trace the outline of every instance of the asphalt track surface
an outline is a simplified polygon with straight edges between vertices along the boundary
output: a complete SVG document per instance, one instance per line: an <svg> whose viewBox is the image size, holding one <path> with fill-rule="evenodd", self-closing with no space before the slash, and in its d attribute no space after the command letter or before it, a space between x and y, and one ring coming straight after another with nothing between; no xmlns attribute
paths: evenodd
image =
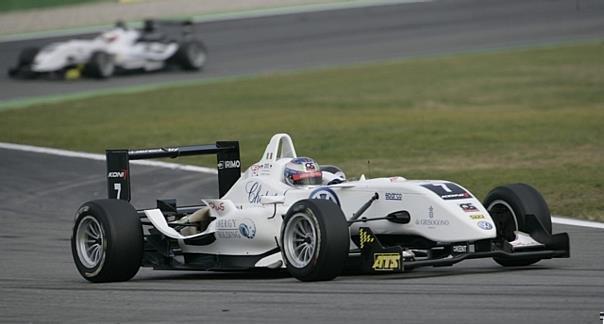
<svg viewBox="0 0 604 324"><path fill-rule="evenodd" d="M0 73L0 102L4 100L73 93L137 85L163 83L171 81L205 79L348 64L389 59L528 46L561 42L604 38L604 1L598 0L441 0L429 2L383 5L373 7L293 14L259 18L200 23L197 28L210 53L207 68L201 73L189 73L174 71L117 77L107 81L85 80L65 82L55 80L15 81ZM66 37L0 42L0 71L5 71L15 63L21 48L43 45Z"/></svg>
<svg viewBox="0 0 604 324"><path fill-rule="evenodd" d="M545 260L531 267L519 268L502 268L490 260L468 260L452 267L438 268L421 268L408 273L385 275L346 275L329 282L315 283L302 283L282 272L256 273L225 273L158 271L142 269L132 281L122 283L92 284L79 277L71 256L69 239L73 225L74 213L83 201L106 197L105 162L85 159L0 149L0 213L2 221L0 260L0 321L11 322L146 322L150 321L183 322L324 323L369 322L434 323L566 323L599 323L599 311L604 311L604 260L602 256L604 230L570 226L554 225L554 232L569 232L571 239L572 258ZM184 203L196 203L201 196L216 196L216 175L211 175L134 165L132 172L134 205L140 208L153 206L155 198L177 198Z"/></svg>
<svg viewBox="0 0 604 324"><path fill-rule="evenodd" d="M554 224L554 232L569 232L571 239L571 259L546 260L527 268L502 268L490 260L470 260L447 268L421 268L409 273L376 276L348 275L327 283L301 283L283 273L221 273L154 271L142 269L134 279L124 283L90 284L80 277L73 264L69 243L75 211L83 201L105 197L104 162L0 149L0 322L249 322L262 323L305 322L498 323L522 322L541 323L600 323L599 312L604 311L604 287L603 230ZM52 81L18 82L0 78L0 100L172 80L238 75L394 58L599 38L604 37L604 1L472 1L460 0L433 2L203 24L204 38L211 50L211 63L201 75L171 72L140 76L125 76L105 82L86 81L66 83ZM195 202L201 197L215 195L216 176L135 165L133 169L134 202L137 207L151 207L155 198L177 198L184 203ZM10 63L24 42L0 43L0 69Z"/></svg>

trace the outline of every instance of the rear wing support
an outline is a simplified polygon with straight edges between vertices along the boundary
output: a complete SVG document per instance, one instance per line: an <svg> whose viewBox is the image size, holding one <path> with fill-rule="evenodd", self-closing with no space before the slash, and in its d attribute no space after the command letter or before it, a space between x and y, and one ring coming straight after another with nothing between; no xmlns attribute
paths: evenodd
<svg viewBox="0 0 604 324"><path fill-rule="evenodd" d="M108 198L130 201L131 197L130 182L130 161L134 160L160 158L174 158L182 156L217 154L217 162L219 186L219 197L223 197L239 178L241 174L239 141L219 141L214 144L160 148L138 149L112 149L106 150L107 175L107 182Z"/></svg>

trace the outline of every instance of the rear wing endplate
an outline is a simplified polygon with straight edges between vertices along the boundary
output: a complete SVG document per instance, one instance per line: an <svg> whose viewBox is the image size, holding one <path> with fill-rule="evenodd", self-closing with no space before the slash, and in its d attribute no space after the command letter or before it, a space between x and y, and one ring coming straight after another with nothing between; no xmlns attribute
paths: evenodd
<svg viewBox="0 0 604 324"><path fill-rule="evenodd" d="M214 144L186 146L180 147L152 148L146 149L112 149L106 150L107 174L107 182L108 198L130 201L131 197L130 182L130 160L134 160L160 158L174 158L182 156L217 154L217 162L219 186L219 197L223 197L239 178L241 174L239 141L219 141Z"/></svg>

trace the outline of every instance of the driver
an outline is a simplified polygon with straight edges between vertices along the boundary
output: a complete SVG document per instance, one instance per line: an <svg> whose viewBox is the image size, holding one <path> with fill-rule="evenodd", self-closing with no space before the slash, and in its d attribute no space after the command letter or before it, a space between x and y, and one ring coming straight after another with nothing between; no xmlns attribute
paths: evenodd
<svg viewBox="0 0 604 324"><path fill-rule="evenodd" d="M292 186L305 185L322 185L322 173L317 162L310 158L306 157L298 157L293 159L285 165L284 178L286 183Z"/></svg>

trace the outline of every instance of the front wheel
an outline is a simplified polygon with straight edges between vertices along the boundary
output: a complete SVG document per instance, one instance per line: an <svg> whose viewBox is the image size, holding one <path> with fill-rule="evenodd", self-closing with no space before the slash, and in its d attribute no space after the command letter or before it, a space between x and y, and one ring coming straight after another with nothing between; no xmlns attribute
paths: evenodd
<svg viewBox="0 0 604 324"><path fill-rule="evenodd" d="M76 219L71 240L72 255L77 268L81 275L87 280L94 282L112 282L129 280L137 273L141 263L143 251L143 238L142 229L137 212L128 202L112 199L107 199L87 202L81 206L76 215Z"/></svg>
<svg viewBox="0 0 604 324"><path fill-rule="evenodd" d="M175 56L176 62L180 65L182 69L186 70L197 71L202 69L205 64L207 60L207 51L204 45L201 41L190 41L181 43L179 48Z"/></svg>
<svg viewBox="0 0 604 324"><path fill-rule="evenodd" d="M281 249L286 266L291 275L302 281L318 281L331 280L342 272L349 250L350 235L347 222L344 215L339 207L331 201L323 200L301 200L293 205L284 218L281 233Z"/></svg>
<svg viewBox="0 0 604 324"><path fill-rule="evenodd" d="M115 70L115 65L114 61L113 56L105 52L97 51L92 54L89 60L86 64L84 68L85 74L91 77L99 79L105 79L110 77L114 74Z"/></svg>
<svg viewBox="0 0 604 324"><path fill-rule="evenodd" d="M498 187L490 191L485 199L484 204L496 225L497 233L497 238L503 240L510 242L516 239L516 231L527 233L531 233L537 230L542 230L551 235L552 231L551 217L548 206L540 193L532 187L526 184L518 183ZM524 266L534 264L541 259L519 259L501 258L497 257L493 260L502 266ZM532 228L526 219L528 215L534 215L541 225L542 229Z"/></svg>

